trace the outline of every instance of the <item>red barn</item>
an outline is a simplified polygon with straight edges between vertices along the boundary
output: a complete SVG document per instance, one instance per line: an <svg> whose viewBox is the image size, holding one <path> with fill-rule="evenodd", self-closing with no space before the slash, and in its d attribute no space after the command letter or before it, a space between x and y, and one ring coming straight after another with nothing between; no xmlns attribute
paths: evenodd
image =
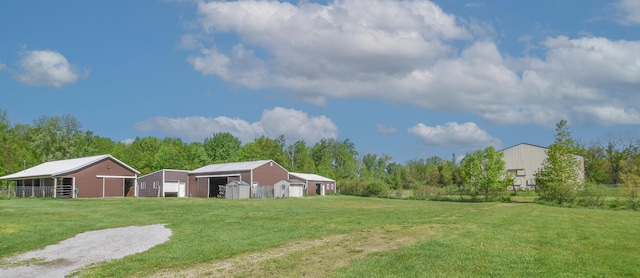
<svg viewBox="0 0 640 278"><path fill-rule="evenodd" d="M288 179L288 171L273 160L261 160L259 161L240 162L216 164L211 164L188 172L188 196L209 198L210 197L217 197L219 193L219 186L223 186L233 181L243 181L255 187L260 186L271 186L284 179Z"/></svg>
<svg viewBox="0 0 640 278"><path fill-rule="evenodd" d="M46 162L19 172L1 177L0 180L5 180L13 183L14 196L21 197L43 197L66 198L95 198L136 196L135 187L138 171L110 155L100 155L95 156Z"/></svg>

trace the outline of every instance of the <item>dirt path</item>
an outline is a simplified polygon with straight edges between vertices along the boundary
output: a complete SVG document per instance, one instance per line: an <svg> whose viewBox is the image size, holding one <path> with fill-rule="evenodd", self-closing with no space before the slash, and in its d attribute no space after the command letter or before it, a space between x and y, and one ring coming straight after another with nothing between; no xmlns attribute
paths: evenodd
<svg viewBox="0 0 640 278"><path fill-rule="evenodd" d="M412 244L433 234L437 231L437 227L433 225L426 226L385 226L346 234L334 235L318 239L296 241L259 252L243 254L223 260L191 266L186 269L172 270L164 270L150 276L152 277L304 277L323 277L333 270L347 265L354 260L363 258L369 254L399 249Z"/></svg>

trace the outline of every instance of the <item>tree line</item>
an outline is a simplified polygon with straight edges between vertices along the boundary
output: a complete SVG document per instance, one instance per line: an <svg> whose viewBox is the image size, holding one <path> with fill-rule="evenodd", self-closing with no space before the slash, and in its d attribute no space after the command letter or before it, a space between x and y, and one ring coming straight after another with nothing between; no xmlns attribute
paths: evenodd
<svg viewBox="0 0 640 278"><path fill-rule="evenodd" d="M491 199L504 193L511 181L505 172L502 154L491 147L466 154L461 161L454 155L448 158L435 156L410 160L403 163L396 162L388 155L371 153L359 154L354 143L349 140L323 139L311 146L304 141L286 142L284 135L276 138L259 137L243 145L239 139L230 133L222 132L213 134L202 142L187 143L178 138L137 137L130 143L116 142L109 138L97 136L91 131L83 129L79 121L71 115L40 117L31 124L11 124L5 110L0 109L0 176L12 173L48 161L104 154L110 154L139 171L144 175L162 169L179 169L192 170L209 164L216 163L271 159L291 172L315 173L337 180L342 193L362 195L378 195L393 192L401 195L404 190L411 191L417 197L435 197L465 190L465 194ZM537 178L543 184L556 184L569 182L554 179L560 170L570 166L558 164L567 153L579 154L585 157L585 180L595 184L609 184L638 183L640 174L640 139L630 135L610 135L605 143L593 142L586 144L572 138L564 120L558 124L556 140L550 147L550 157ZM544 198L544 185L540 192ZM559 156L551 155L560 152Z"/></svg>

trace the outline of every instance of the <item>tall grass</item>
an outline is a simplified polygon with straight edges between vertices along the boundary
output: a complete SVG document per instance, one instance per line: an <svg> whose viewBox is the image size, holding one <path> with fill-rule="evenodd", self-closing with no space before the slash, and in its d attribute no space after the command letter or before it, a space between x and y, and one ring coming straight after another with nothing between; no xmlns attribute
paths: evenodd
<svg viewBox="0 0 640 278"><path fill-rule="evenodd" d="M373 255L331 272L332 276L360 277L481 276L583 276L623 276L640 273L640 243L637 239L640 216L637 212L570 209L532 204L472 203L440 202L340 196L326 196L300 199L252 200L189 199L177 198L65 200L15 199L0 201L0 257L6 257L16 253L43 247L85 231L114 227L163 223L174 231L170 241L142 253L92 267L81 274L92 277L118 277L150 275L159 269L182 269L198 263L210 262L242 253L258 251L301 239L348 233L381 226L398 225L405 227L424 225L434 225L438 227L433 236L409 247Z"/></svg>

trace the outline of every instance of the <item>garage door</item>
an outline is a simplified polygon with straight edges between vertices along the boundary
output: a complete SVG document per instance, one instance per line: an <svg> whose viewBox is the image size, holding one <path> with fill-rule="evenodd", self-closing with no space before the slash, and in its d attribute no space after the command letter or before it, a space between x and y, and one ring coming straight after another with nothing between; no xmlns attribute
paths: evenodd
<svg viewBox="0 0 640 278"><path fill-rule="evenodd" d="M164 195L162 196L169 196L176 197L174 196L181 197L185 197L185 195L186 187L184 182L172 181L165 181L164 186L164 191L163 189Z"/></svg>

